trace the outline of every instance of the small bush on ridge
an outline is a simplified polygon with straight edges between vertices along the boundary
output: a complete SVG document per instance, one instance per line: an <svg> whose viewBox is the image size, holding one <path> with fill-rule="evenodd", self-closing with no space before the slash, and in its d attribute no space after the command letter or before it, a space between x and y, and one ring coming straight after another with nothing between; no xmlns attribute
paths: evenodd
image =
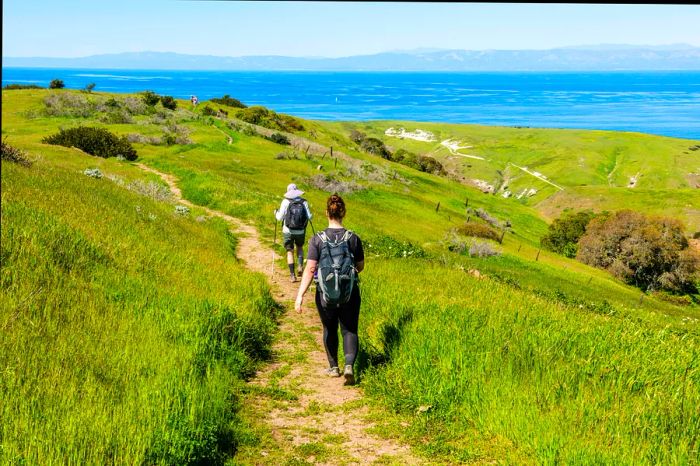
<svg viewBox="0 0 700 466"><path fill-rule="evenodd" d="M209 101L219 104L224 105L231 107L244 109L249 107L237 99L233 98L227 94L220 98L213 98Z"/></svg>
<svg viewBox="0 0 700 466"><path fill-rule="evenodd" d="M177 108L177 103L173 97L171 96L161 96L160 99L161 103L165 109L174 110Z"/></svg>
<svg viewBox="0 0 700 466"><path fill-rule="evenodd" d="M45 137L42 142L54 145L60 145L66 147L75 147L91 155L105 158L121 156L130 161L137 159L137 153L125 136L120 137L103 128L78 126L74 128L66 129L62 129L57 133L53 135Z"/></svg>
<svg viewBox="0 0 700 466"><path fill-rule="evenodd" d="M467 222L462 225L456 228L456 231L464 236L477 237L498 241L500 237L499 233L493 228L487 225L481 223L471 222Z"/></svg>
<svg viewBox="0 0 700 466"><path fill-rule="evenodd" d="M32 89L43 89L43 87L33 84L18 84L14 83L12 84L8 84L3 87L4 90L13 90Z"/></svg>
<svg viewBox="0 0 700 466"><path fill-rule="evenodd" d="M49 89L61 89L65 87L65 85L63 81L59 79L54 79L50 82L49 87Z"/></svg>
<svg viewBox="0 0 700 466"><path fill-rule="evenodd" d="M282 145L290 145L290 141L289 141L288 137L280 133L274 133L270 136L265 138L275 143Z"/></svg>

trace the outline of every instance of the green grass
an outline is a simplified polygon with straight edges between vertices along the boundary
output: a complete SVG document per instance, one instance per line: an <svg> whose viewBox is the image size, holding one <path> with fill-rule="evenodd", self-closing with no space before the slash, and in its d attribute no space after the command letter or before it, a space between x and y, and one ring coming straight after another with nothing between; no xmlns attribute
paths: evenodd
<svg viewBox="0 0 700 466"><path fill-rule="evenodd" d="M159 203L126 190L108 179L96 180L61 165L95 166L94 158L73 152L64 160L66 150L45 149L39 162L29 169L2 162L2 289L0 324L0 419L0 463L59 464L67 463L100 464L106 462L168 464L221 463L235 451L241 424L235 408L242 381L268 352L276 311L263 278L245 271L231 253L226 225L217 219L201 223L174 215L174 205ZM98 163L105 172L141 176L139 171L111 160Z"/></svg>
<svg viewBox="0 0 700 466"><path fill-rule="evenodd" d="M628 133L401 123L406 129L424 128L438 135L437 145L384 137L383 130L399 122L344 123L304 122L304 134L349 155L351 160L314 157L286 160L275 158L286 147L229 129L220 121L183 111L171 117L192 130L193 145L156 146L136 144L141 162L176 176L186 199L253 222L271 246L274 232L273 214L289 181L306 191L319 230L327 193L313 187L307 179L321 172L365 187L344 197L348 206L347 226L358 232L368 245L367 269L362 274L361 362L358 376L371 398L394 412L383 424L429 455L443 462L569 463L578 464L698 463L700 388L698 308L677 306L642 294L604 272L538 249L549 219L568 208L616 209L622 207L679 216L691 230L698 228L698 190L688 188L686 174L696 160L683 149L695 142ZM50 90L3 92L3 137L39 160L31 169L2 164L2 327L2 455L11 462L23 457L29 462L143 462L184 464L199 459L217 463L233 453L237 442L257 442L237 416L238 393L259 391L276 404L295 398L296 393L279 387L274 374L268 387L242 389L241 382L267 351L276 313L263 278L245 272L232 255L236 245L222 221L175 217L172 206L142 197L107 179L93 180L80 172L93 167L126 180L158 180L123 162L90 157L75 150L41 144L41 138L63 127L95 120L41 117L41 100ZM537 187L539 194L525 201L485 195L470 187L357 152L346 136L353 127L382 138L390 145L433 155L470 177L492 180L511 172L511 188ZM468 206L512 223L512 231L505 235L500 256L478 259L447 251L451 230L466 220ZM423 259L386 259L371 253L370 242L385 246L410 243L427 254ZM451 160L438 142L451 137L475 148L462 151L490 159L488 164L472 159ZM107 125L115 133L159 134L159 127L140 115L133 124ZM509 161L541 172L567 189L560 192L509 166ZM307 445L295 452L289 463L305 464L312 455L324 456L323 445ZM638 170L645 173L634 190L623 187ZM464 272L475 268L488 277L480 281ZM583 166L571 171L572 156Z"/></svg>
<svg viewBox="0 0 700 466"><path fill-rule="evenodd" d="M460 451L444 451L444 442L453 442L476 431L484 434L471 445L470 459L497 459L490 452L506 450L546 464L637 464L641 463L686 464L699 460L700 422L700 390L698 327L668 326L661 321L637 320L633 315L615 316L603 315L537 297L491 280L477 280L462 272L415 260L378 260L363 275L363 318L361 322L364 357L369 365L362 378L367 391L401 414L418 413L412 423L418 437L437 424L427 447L459 458ZM387 286L400 276L401 286ZM421 429L422 417L431 421Z"/></svg>

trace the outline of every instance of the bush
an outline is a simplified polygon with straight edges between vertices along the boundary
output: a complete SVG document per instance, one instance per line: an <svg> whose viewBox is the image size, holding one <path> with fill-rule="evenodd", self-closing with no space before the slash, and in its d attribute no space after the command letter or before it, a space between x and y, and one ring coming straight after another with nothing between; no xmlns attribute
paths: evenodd
<svg viewBox="0 0 700 466"><path fill-rule="evenodd" d="M456 228L456 231L461 235L473 237L477 237L499 241L500 237L499 233L493 228L487 225L481 223L471 222L465 222L464 224Z"/></svg>
<svg viewBox="0 0 700 466"><path fill-rule="evenodd" d="M286 115L278 114L273 111L261 106L253 106L238 111L235 116L241 120L252 124L265 127L270 129L290 132L303 130L304 128L300 121L290 116Z"/></svg>
<svg viewBox="0 0 700 466"><path fill-rule="evenodd" d="M25 152L12 146L6 142L6 139L3 139L1 143L1 160L19 164L26 167L30 167L32 163L27 156Z"/></svg>
<svg viewBox="0 0 700 466"><path fill-rule="evenodd" d="M66 147L75 147L91 155L105 158L121 156L130 161L137 159L137 154L135 150L128 141L126 137L119 137L104 128L78 126L67 130L61 129L58 133L44 138L42 142L55 145L60 145Z"/></svg>
<svg viewBox="0 0 700 466"><path fill-rule="evenodd" d="M249 107L237 99L231 97L227 94L220 98L214 98L210 99L211 102L231 107L244 109Z"/></svg>
<svg viewBox="0 0 700 466"><path fill-rule="evenodd" d="M217 115L217 111L208 106L204 106L202 109L202 114L206 116L215 116Z"/></svg>
<svg viewBox="0 0 700 466"><path fill-rule="evenodd" d="M265 138L275 143L282 145L290 145L290 141L289 141L288 137L280 133L274 133L270 136Z"/></svg>
<svg viewBox="0 0 700 466"><path fill-rule="evenodd" d="M577 259L587 264L604 269L628 283L645 290L665 290L678 293L698 293L695 282L700 259L695 251L688 249L688 242L684 235L681 223L676 219L660 217L647 217L640 213L628 210L623 210L611 215L597 217L590 221L584 234L579 241Z"/></svg>
<svg viewBox="0 0 700 466"><path fill-rule="evenodd" d="M54 79L50 82L49 87L49 89L61 89L65 87L65 85L63 81L59 79Z"/></svg>
<svg viewBox="0 0 700 466"><path fill-rule="evenodd" d="M584 234L589 223L596 215L590 211L579 211L581 212L565 214L552 222L549 227L547 234L541 238L540 242L543 248L556 252L570 258L575 258L578 248L578 241Z"/></svg>
<svg viewBox="0 0 700 466"><path fill-rule="evenodd" d="M173 97L171 96L161 96L160 99L161 103L165 109L174 110L177 108L177 103Z"/></svg>
<svg viewBox="0 0 700 466"><path fill-rule="evenodd" d="M3 89L8 90L13 90L32 89L43 89L43 87L33 84L8 84L3 87Z"/></svg>
<svg viewBox="0 0 700 466"><path fill-rule="evenodd" d="M502 254L501 252L495 248L492 244L484 241L473 241L469 248L469 255L476 257L489 257Z"/></svg>
<svg viewBox="0 0 700 466"><path fill-rule="evenodd" d="M335 192L343 194L355 192L364 189L364 187L351 180L347 181L338 179L334 176L329 174L317 174L317 175L304 179L305 183L310 185L322 191L330 193L335 193Z"/></svg>
<svg viewBox="0 0 700 466"><path fill-rule="evenodd" d="M83 173L87 176L99 179L103 178L103 173L97 168L93 168L95 169L85 169Z"/></svg>
<svg viewBox="0 0 700 466"><path fill-rule="evenodd" d="M370 138L364 138L360 144L360 149L368 153L379 156L386 159L391 160L391 153L386 147L382 141L376 138L368 137Z"/></svg>
<svg viewBox="0 0 700 466"><path fill-rule="evenodd" d="M154 107L160 100L160 96L157 94L149 90L147 90L141 93L141 94L143 102L147 105L151 107Z"/></svg>
<svg viewBox="0 0 700 466"><path fill-rule="evenodd" d="M96 105L86 96L73 93L56 93L48 95L44 98L45 112L48 116L83 118L91 117L96 111Z"/></svg>
<svg viewBox="0 0 700 466"><path fill-rule="evenodd" d="M94 83L90 83L85 86L84 91L88 93L92 93L92 92L96 86L96 84Z"/></svg>
<svg viewBox="0 0 700 466"><path fill-rule="evenodd" d="M366 134L361 132L357 130L352 130L349 136L350 140L356 144L360 145L365 138L366 138Z"/></svg>

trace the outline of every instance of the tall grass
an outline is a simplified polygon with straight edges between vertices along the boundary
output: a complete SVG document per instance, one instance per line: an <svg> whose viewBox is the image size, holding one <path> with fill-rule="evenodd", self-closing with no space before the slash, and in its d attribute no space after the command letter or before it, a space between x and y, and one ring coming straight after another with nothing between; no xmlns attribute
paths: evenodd
<svg viewBox="0 0 700 466"><path fill-rule="evenodd" d="M413 423L416 428L428 419L439 427L440 435L433 434L428 449L449 450L446 446L473 431L490 434L509 450L540 464L686 464L700 461L700 336L696 325L689 328L642 322L629 316L613 317L562 305L490 280L478 280L458 270L447 270L439 265L413 260L381 260L369 265L363 275L363 304L361 320L361 339L369 366L364 376L366 390L400 413L419 413ZM489 446L472 447L472 459L499 459L489 457Z"/></svg>
<svg viewBox="0 0 700 466"><path fill-rule="evenodd" d="M224 223L219 221L200 222L174 215L171 204L159 203L118 186L107 179L97 180L41 162L30 169L3 164L2 203L0 350L0 463L59 464L220 464L235 451L241 424L236 415L235 404L241 380L252 373L256 361L268 353L276 310L263 278L244 271L232 255Z"/></svg>

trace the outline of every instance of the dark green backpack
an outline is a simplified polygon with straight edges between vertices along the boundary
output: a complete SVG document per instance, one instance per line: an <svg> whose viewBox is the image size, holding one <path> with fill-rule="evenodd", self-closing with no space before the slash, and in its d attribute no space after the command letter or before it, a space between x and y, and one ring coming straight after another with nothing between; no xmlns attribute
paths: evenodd
<svg viewBox="0 0 700 466"><path fill-rule="evenodd" d="M329 307L339 307L349 301L357 279L357 273L352 252L350 250L348 241L354 234L347 229L341 239L335 242L330 240L324 231L317 234L321 241L321 245L318 266L318 284L324 306Z"/></svg>

